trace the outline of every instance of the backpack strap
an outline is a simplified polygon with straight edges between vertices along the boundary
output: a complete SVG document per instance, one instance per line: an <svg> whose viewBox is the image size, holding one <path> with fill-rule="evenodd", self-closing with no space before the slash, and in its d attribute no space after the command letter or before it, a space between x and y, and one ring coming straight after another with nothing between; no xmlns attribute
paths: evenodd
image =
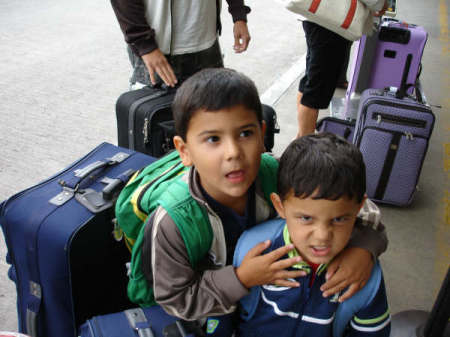
<svg viewBox="0 0 450 337"><path fill-rule="evenodd" d="M133 246L141 228L147 217L155 209L155 204L145 198L149 194L153 197L155 193L160 193L164 190L161 184L172 179L185 170L184 166L180 164L181 162L177 151L173 151L147 166L132 176L119 195L115 207L115 213L118 225L115 234L118 237L125 236L126 242L130 249Z"/></svg>
<svg viewBox="0 0 450 337"><path fill-rule="evenodd" d="M271 155L267 153L263 153L261 157L261 162L258 174L258 177L262 185L263 192L264 194L264 198L268 201L270 205L272 205L270 197L270 194L277 191L277 173L279 165L279 161Z"/></svg>
<svg viewBox="0 0 450 337"><path fill-rule="evenodd" d="M233 261L233 265L236 267L240 266L247 252L257 244L269 239L272 240L280 234L285 226L285 220L281 218L275 218L259 224L246 231L240 236L235 249ZM261 288L258 286L250 288L250 294L241 299L240 302L242 309L241 318L246 321L252 317L256 310L260 297Z"/></svg>
<svg viewBox="0 0 450 337"><path fill-rule="evenodd" d="M382 272L378 259L372 269L371 276L365 286L349 299L340 304L337 309L333 323L333 337L343 337L345 329L352 318L360 309L365 307L372 301L378 290L382 279Z"/></svg>

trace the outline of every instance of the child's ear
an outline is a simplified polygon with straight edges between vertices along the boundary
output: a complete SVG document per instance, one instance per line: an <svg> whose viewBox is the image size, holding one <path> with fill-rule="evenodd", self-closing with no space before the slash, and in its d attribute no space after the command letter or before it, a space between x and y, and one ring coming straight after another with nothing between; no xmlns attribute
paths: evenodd
<svg viewBox="0 0 450 337"><path fill-rule="evenodd" d="M275 209L280 217L285 219L286 217L282 201L278 194L274 193L271 193L270 196L272 203Z"/></svg>
<svg viewBox="0 0 450 337"><path fill-rule="evenodd" d="M264 143L264 138L267 127L267 125L265 121L263 120L261 123L261 127L262 141L262 145L263 149L262 152L266 152L265 146Z"/></svg>
<svg viewBox="0 0 450 337"><path fill-rule="evenodd" d="M174 136L173 141L174 145L180 156L182 162L184 166L192 166L192 162L187 145L184 141L180 136Z"/></svg>

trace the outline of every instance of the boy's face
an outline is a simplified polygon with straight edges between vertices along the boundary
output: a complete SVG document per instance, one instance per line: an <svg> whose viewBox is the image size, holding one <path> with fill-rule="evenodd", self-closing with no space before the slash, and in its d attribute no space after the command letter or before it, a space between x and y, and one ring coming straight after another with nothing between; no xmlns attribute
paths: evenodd
<svg viewBox="0 0 450 337"><path fill-rule="evenodd" d="M185 142L178 136L174 137L174 142L177 149L185 166L194 165L199 173L201 184L207 193L216 200L240 213L244 210L247 197L247 191L256 178L260 163L261 154L264 150L263 136L266 125L261 126L254 111L248 110L243 106L239 105L231 108L212 112L206 111L196 111L190 120Z"/></svg>
<svg viewBox="0 0 450 337"><path fill-rule="evenodd" d="M328 263L346 246L350 238L357 215L364 202L358 203L345 197L335 200L304 198L295 197L291 191L285 200L281 201L278 195L274 193L271 196L274 205L279 215L286 220L289 233L292 242L300 255L308 262L316 264Z"/></svg>

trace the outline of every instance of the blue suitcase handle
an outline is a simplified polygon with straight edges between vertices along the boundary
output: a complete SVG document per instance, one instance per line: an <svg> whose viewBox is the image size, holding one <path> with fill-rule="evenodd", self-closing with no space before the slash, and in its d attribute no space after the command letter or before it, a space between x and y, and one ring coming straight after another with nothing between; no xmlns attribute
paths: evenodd
<svg viewBox="0 0 450 337"><path fill-rule="evenodd" d="M87 179L90 179L100 172L112 166L120 163L124 160L129 157L129 154L120 151L110 158L93 162L82 168L75 170L73 176L68 179L59 181L59 183L64 189L49 200L50 204L61 206L73 197L85 207L93 213L98 213L111 206L114 198L119 190L124 186L134 172L133 170L127 170L114 179L105 177L100 181L106 184L103 190L99 192L90 188L86 189L79 189Z"/></svg>
<svg viewBox="0 0 450 337"><path fill-rule="evenodd" d="M90 164L83 168L75 170L74 173L75 173L73 178L69 180L64 182L64 186L72 189L76 189L82 183L84 179L88 178L91 174L100 169L106 169L106 168L120 163L124 160L129 157L129 154L123 152L119 152L112 157L104 160L97 161Z"/></svg>

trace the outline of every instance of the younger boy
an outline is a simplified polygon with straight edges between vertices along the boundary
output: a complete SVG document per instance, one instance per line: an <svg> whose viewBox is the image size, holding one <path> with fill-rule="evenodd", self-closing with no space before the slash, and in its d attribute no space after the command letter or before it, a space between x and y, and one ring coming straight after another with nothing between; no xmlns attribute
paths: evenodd
<svg viewBox="0 0 450 337"><path fill-rule="evenodd" d="M190 168L188 172L179 177L178 182L182 188L172 195L174 200L169 208L163 202L151 215L145 228L142 253L142 268L149 285L153 287L154 298L169 314L188 320L200 319L212 315L220 315L233 312L239 299L248 294L248 289L255 285L271 283L287 287L297 287L299 282L290 280L305 275L304 271L285 269L301 261L301 257L297 256L281 260L294 246L288 245L262 255L269 243L261 243L249 252L246 264L236 269L231 264L235 245L239 236L245 229L274 216L275 212L270 201L270 193L275 191L278 161L264 153L263 138L265 126L262 120L261 105L255 84L244 75L229 69L206 69L195 74L178 89L173 107L177 135L174 139L174 143L184 165ZM372 265L372 254L378 255L387 248L383 226L372 222L355 237L354 244L369 249L349 248L338 264L340 270L330 278L337 284L334 290L356 283L355 289L368 279ZM143 307L152 303L139 302ZM311 172L304 172L306 176L315 175Z"/></svg>
<svg viewBox="0 0 450 337"><path fill-rule="evenodd" d="M280 217L285 220L284 228L278 236L274 238L268 252L293 243L295 247L287 256L301 256L303 261L293 266L293 270L305 270L309 275L297 279L301 286L297 288L278 287L268 284L262 286L256 310L250 319L239 326L239 336L276 336L282 330L282 335L288 337L315 336L332 336L333 321L339 304L334 298L323 298L320 288L325 281L325 271L330 261L346 247L350 239L354 226L360 226L357 216L366 199L365 167L362 156L357 148L343 139L329 133L301 137L291 143L281 157L278 175L278 192L271 195L274 206ZM345 336L390 336L390 318L383 278L375 289L376 294L370 302L357 309L356 314L346 328ZM242 262L242 267L251 262L245 257Z"/></svg>

